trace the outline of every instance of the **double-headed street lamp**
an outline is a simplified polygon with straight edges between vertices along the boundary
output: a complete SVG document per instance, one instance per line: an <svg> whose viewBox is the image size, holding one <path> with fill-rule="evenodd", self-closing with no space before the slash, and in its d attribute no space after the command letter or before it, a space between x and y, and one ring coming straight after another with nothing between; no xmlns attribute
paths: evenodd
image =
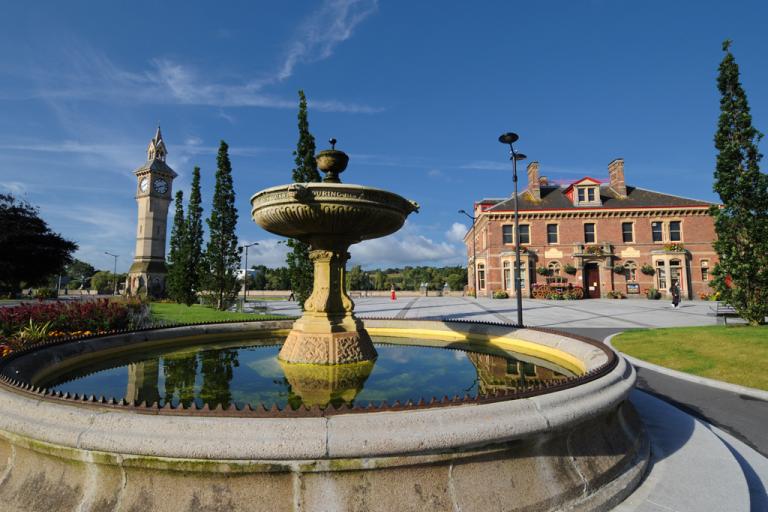
<svg viewBox="0 0 768 512"><path fill-rule="evenodd" d="M113 257L114 259L114 268L113 272L114 284L114 290L113 295L117 295L118 293L117 276L116 271L117 261L118 255L105 251L105 255L106 254Z"/></svg>
<svg viewBox="0 0 768 512"><path fill-rule="evenodd" d="M466 211L462 209L457 212L468 217L472 222L471 232L472 234L472 258L473 280L473 284L475 291L475 298L477 295L477 287L476 256L475 233L475 216L470 215Z"/></svg>
<svg viewBox="0 0 768 512"><path fill-rule="evenodd" d="M248 248L255 245L258 245L258 242L253 242L253 243L242 246L245 250L245 264L243 280L243 306L242 308L244 312L245 303L247 300L247 286L248 268L247 263L248 265Z"/></svg>
<svg viewBox="0 0 768 512"><path fill-rule="evenodd" d="M514 210L515 253L515 266L514 271L515 291L517 302L517 322L519 326L523 327L523 312L520 276L521 261L520 260L520 241L519 222L518 199L518 181L516 165L517 161L526 159L526 155L515 151L514 144L519 138L517 134L509 132L501 135L498 140L503 144L509 145L510 149L510 159L513 163L513 172L514 194L513 198Z"/></svg>

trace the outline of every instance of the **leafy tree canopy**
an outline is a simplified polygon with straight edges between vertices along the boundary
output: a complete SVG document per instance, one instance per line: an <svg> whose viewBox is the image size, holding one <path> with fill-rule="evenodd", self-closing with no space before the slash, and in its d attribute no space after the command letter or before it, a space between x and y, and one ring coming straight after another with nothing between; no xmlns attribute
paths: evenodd
<svg viewBox="0 0 768 512"><path fill-rule="evenodd" d="M725 41L722 48L726 53L720 65L717 83L721 95L718 127L715 137L715 146L718 151L716 163L714 189L719 195L723 203L722 207L713 207L711 212L714 217L717 239L713 244L720 260L713 271L714 278L712 285L721 295L723 300L734 307L740 316L753 324L763 324L768 313L768 176L760 172L759 163L762 157L758 150L758 144L763 135L752 126L752 119L746 95L739 80L739 68L730 50L731 42Z"/></svg>
<svg viewBox="0 0 768 512"><path fill-rule="evenodd" d="M62 271L66 265L72 262L72 253L79 247L73 242L65 239L60 235L52 231L44 220L40 218L38 210L25 201L20 201L11 195L0 194L0 291L13 294L19 293L22 283L32 286L44 283L48 276Z"/></svg>

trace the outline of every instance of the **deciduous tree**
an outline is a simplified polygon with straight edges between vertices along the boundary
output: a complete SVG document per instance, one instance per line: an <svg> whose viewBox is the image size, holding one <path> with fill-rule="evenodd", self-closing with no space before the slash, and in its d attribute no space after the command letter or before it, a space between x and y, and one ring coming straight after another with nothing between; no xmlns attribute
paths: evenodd
<svg viewBox="0 0 768 512"><path fill-rule="evenodd" d="M14 295L20 292L21 284L32 286L45 282L48 276L62 271L66 265L72 261L72 253L79 247L75 243L65 239L60 235L52 231L44 220L40 218L38 210L25 201L19 201L11 195L0 194L0 292L9 293Z"/></svg>

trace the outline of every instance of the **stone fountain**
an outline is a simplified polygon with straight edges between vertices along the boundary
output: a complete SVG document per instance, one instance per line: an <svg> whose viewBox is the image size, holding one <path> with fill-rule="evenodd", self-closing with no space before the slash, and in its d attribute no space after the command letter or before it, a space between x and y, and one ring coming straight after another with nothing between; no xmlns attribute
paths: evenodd
<svg viewBox="0 0 768 512"><path fill-rule="evenodd" d="M69 512L73 510L152 510L172 512L194 510L263 511L396 510L484 512L488 510L545 511L566 510L605 511L620 502L642 479L650 453L643 427L627 398L636 378L632 366L602 343L555 331L461 320L367 319L365 326L354 314L354 304L343 288L349 245L396 232L418 205L386 190L340 183L339 177L349 157L333 148L317 155L318 166L327 176L322 183L291 184L267 189L252 196L253 219L270 232L308 242L314 264L314 287L299 321L279 320L154 328L67 340L53 340L0 359L0 501L2 510ZM465 350L477 377L477 394L442 398L416 395L402 402L359 398L383 366L388 386L398 389L422 369L418 358L396 375L385 372L390 345L421 350L427 347L460 356ZM257 360L268 365L267 393L279 385L288 389L286 405L237 401L234 394L249 392L250 379L230 393L229 383L237 369L230 356L201 358L219 346L254 351L260 340L274 340L275 349L287 335L278 357ZM190 362L176 381L189 387L187 400L170 400L168 372L160 393L161 366L149 354L165 359ZM114 376L128 375L125 395L110 398L104 370ZM207 382L226 381L225 396L203 388ZM81 377L85 379L64 393L58 383ZM258 367L242 366L248 376ZM370 336L379 344L379 359Z"/></svg>
<svg viewBox="0 0 768 512"><path fill-rule="evenodd" d="M346 169L349 159L345 153L335 148L336 139L331 139L332 149L321 151L316 157L318 167L326 176L322 183L291 184L274 187L256 193L251 199L253 220L263 228L272 233L297 239L310 245L310 257L314 265L313 291L304 304L304 314L295 323L280 352L279 358L287 363L343 364L375 360L376 351L363 324L354 314L354 303L345 290L346 263L349 258L348 248L354 243L386 236L399 230L410 213L418 211L418 204L388 191L357 185L342 184L338 176Z"/></svg>

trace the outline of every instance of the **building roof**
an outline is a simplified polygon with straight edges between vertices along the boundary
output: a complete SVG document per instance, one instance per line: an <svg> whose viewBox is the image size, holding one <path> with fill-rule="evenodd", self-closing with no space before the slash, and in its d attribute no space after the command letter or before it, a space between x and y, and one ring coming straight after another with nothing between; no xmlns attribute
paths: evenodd
<svg viewBox="0 0 768 512"><path fill-rule="evenodd" d="M713 204L705 201L691 199L635 187L627 186L627 194L626 198L621 198L612 190L608 184L601 184L600 191L602 206L574 206L573 201L565 195L567 188L558 186L540 186L541 201L533 201L527 191L523 191L518 194L519 210L573 210L603 208L607 209L620 208L639 208L709 206ZM511 197L497 203L483 211L490 212L510 211L514 209L513 198Z"/></svg>
<svg viewBox="0 0 768 512"><path fill-rule="evenodd" d="M171 167L167 165L165 161L157 159L152 159L154 160L149 160L143 165L135 170L133 174L139 174L147 171L151 171L168 174L175 178L177 174Z"/></svg>

